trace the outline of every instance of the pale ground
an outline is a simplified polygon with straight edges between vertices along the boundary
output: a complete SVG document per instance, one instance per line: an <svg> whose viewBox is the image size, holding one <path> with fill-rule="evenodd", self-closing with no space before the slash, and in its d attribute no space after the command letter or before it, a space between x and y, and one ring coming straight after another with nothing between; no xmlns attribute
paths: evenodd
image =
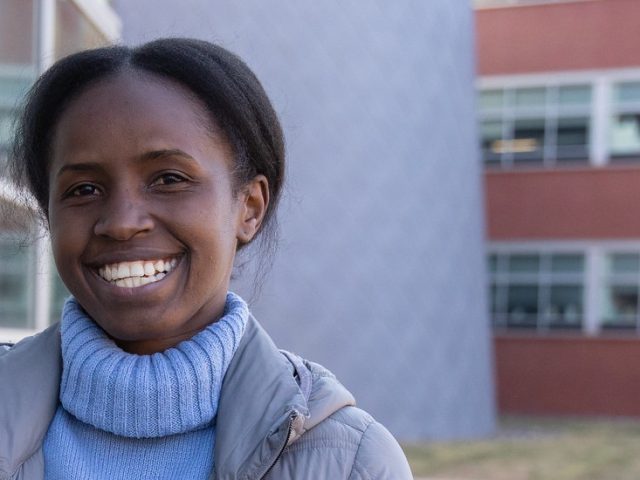
<svg viewBox="0 0 640 480"><path fill-rule="evenodd" d="M640 480L640 419L561 419L537 418L507 418L502 421L498 434L489 440L412 445L404 445L416 479L435 480Z"/></svg>

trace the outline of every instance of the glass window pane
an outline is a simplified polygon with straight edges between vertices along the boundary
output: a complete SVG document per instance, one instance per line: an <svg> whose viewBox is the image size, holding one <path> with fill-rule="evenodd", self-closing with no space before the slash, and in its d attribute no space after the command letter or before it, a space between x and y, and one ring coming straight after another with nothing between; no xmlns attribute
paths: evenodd
<svg viewBox="0 0 640 480"><path fill-rule="evenodd" d="M557 143L559 146L572 145L588 145L589 141L589 118L585 117L579 117L575 118L558 118Z"/></svg>
<svg viewBox="0 0 640 480"><path fill-rule="evenodd" d="M603 318L603 327L635 327L638 310L638 285L613 285L607 287L605 291L605 310Z"/></svg>
<svg viewBox="0 0 640 480"><path fill-rule="evenodd" d="M543 153L545 133L545 118L538 119L519 119L514 122L514 139L511 145L511 150L514 156L514 161L541 161L543 158Z"/></svg>
<svg viewBox="0 0 640 480"><path fill-rule="evenodd" d="M480 124L481 145L484 163L499 163L501 158L500 141L502 138L503 125L501 121L485 121Z"/></svg>
<svg viewBox="0 0 640 480"><path fill-rule="evenodd" d="M498 259L497 255L493 254L492 254L488 256L488 262L489 270L492 274L498 271Z"/></svg>
<svg viewBox="0 0 640 480"><path fill-rule="evenodd" d="M512 285L508 287L507 298L508 326L517 327L535 327L537 323L538 313L538 285Z"/></svg>
<svg viewBox="0 0 640 480"><path fill-rule="evenodd" d="M33 58L34 44L33 40L34 10L32 0L0 0L0 157L4 157L10 141L15 108L34 78L34 63Z"/></svg>
<svg viewBox="0 0 640 480"><path fill-rule="evenodd" d="M584 270L584 256L580 254L555 254L551 256L551 271L554 273L582 273Z"/></svg>
<svg viewBox="0 0 640 480"><path fill-rule="evenodd" d="M636 114L622 114L614 116L612 120L611 135L611 153L616 156L620 156L640 153L640 113Z"/></svg>
<svg viewBox="0 0 640 480"><path fill-rule="evenodd" d="M539 255L535 254L514 254L509 257L509 273L538 273L539 269L540 259Z"/></svg>
<svg viewBox="0 0 640 480"><path fill-rule="evenodd" d="M552 285L550 288L550 303L547 314L550 327L573 328L579 328L582 322L583 308L583 287L579 285Z"/></svg>
<svg viewBox="0 0 640 480"><path fill-rule="evenodd" d="M523 88L521 89L515 89L515 103L516 107L536 107L540 108L545 106L546 88Z"/></svg>
<svg viewBox="0 0 640 480"><path fill-rule="evenodd" d="M491 312L494 314L498 312L497 297L497 293L498 289L497 285L493 284L491 284L489 292L490 296L490 304Z"/></svg>
<svg viewBox="0 0 640 480"><path fill-rule="evenodd" d="M488 109L497 109L502 108L503 104L503 90L487 90L480 92L479 100L479 106L481 110Z"/></svg>
<svg viewBox="0 0 640 480"><path fill-rule="evenodd" d="M12 112L0 110L0 150L7 149L11 141L12 135L13 119L13 115L10 113Z"/></svg>
<svg viewBox="0 0 640 480"><path fill-rule="evenodd" d="M558 90L558 103L562 106L589 105L591 101L591 87L586 85L573 85L571 86L561 86Z"/></svg>
<svg viewBox="0 0 640 480"><path fill-rule="evenodd" d="M31 73L29 69L19 70L13 71L9 76L9 72L2 73L0 64L0 151L7 149L12 137L16 109L30 86L32 81Z"/></svg>
<svg viewBox="0 0 640 480"><path fill-rule="evenodd" d="M20 101L30 86L32 81L29 70L25 69L20 76L17 71L10 76L0 73L0 108L13 108L17 107Z"/></svg>
<svg viewBox="0 0 640 480"><path fill-rule="evenodd" d="M640 270L640 254L613 254L609 256L609 273L619 274L638 273Z"/></svg>
<svg viewBox="0 0 640 480"><path fill-rule="evenodd" d="M619 103L627 103L640 102L640 82L630 82L628 83L622 83L617 85L615 91L615 100Z"/></svg>
<svg viewBox="0 0 640 480"><path fill-rule="evenodd" d="M32 327L29 323L28 300L29 250L15 241L4 239L0 241L0 327L19 328L27 328Z"/></svg>
<svg viewBox="0 0 640 480"><path fill-rule="evenodd" d="M557 129L557 151L556 155L558 160L575 159L588 159L589 129L589 117L577 117L575 118L559 118Z"/></svg>

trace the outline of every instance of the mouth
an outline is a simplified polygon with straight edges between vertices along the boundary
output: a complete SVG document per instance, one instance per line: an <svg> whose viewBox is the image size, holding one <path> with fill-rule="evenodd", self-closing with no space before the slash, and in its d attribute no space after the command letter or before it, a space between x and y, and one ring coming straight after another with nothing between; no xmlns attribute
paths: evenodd
<svg viewBox="0 0 640 480"><path fill-rule="evenodd" d="M96 269L97 274L104 280L114 286L124 288L135 288L161 281L167 275L178 265L178 257L160 259L128 261L109 264L103 266Z"/></svg>

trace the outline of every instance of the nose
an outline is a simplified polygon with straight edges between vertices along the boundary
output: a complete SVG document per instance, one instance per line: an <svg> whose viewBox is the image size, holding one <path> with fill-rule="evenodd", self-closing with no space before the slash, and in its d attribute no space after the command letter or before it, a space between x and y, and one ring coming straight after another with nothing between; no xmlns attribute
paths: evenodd
<svg viewBox="0 0 640 480"><path fill-rule="evenodd" d="M99 218L94 227L94 231L95 235L109 238L120 241L125 241L152 230L155 225L144 200L135 195L131 190L124 190L120 192L111 192L107 200L104 204L104 208Z"/></svg>

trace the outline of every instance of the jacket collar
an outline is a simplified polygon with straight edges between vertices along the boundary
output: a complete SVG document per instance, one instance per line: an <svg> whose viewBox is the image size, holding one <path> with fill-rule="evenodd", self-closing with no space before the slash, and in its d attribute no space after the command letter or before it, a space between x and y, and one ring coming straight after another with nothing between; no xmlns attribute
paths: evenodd
<svg viewBox="0 0 640 480"><path fill-rule="evenodd" d="M250 316L241 342L226 373L220 398L216 424L215 471L213 479L260 479L275 461L288 442L293 433L301 434L304 420L309 414L306 400L295 378L293 365L276 347L270 338L254 318Z"/></svg>
<svg viewBox="0 0 640 480"><path fill-rule="evenodd" d="M28 458L39 450L57 408L62 360L60 350L60 325L56 324L37 335L24 340L13 347L9 353L0 356L0 378L7 382L0 387L0 461L0 473L12 473Z"/></svg>
<svg viewBox="0 0 640 480"><path fill-rule="evenodd" d="M304 361L298 356L278 350L271 339L254 318L250 315L245 332L224 379L217 417L214 479L233 479L250 480L261 479L275 462L286 446L341 408L355 403L354 397L330 372L318 364Z"/></svg>

